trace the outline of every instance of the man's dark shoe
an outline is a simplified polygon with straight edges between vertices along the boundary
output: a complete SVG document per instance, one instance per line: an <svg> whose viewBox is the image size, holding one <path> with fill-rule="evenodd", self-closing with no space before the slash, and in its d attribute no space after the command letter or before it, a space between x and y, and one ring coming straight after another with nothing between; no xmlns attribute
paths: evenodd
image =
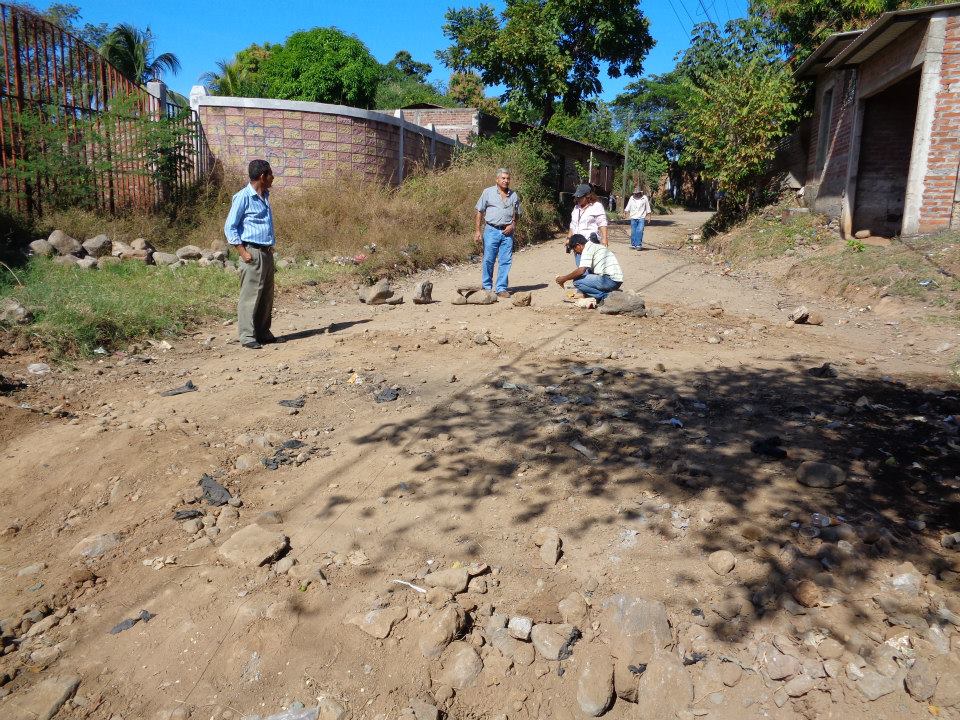
<svg viewBox="0 0 960 720"><path fill-rule="evenodd" d="M242 347L249 349L262 349L262 343L255 341L250 341L248 342L242 343Z"/></svg>
<svg viewBox="0 0 960 720"><path fill-rule="evenodd" d="M259 342L263 344L270 344L283 343L284 341L278 338L272 334L259 338Z"/></svg>

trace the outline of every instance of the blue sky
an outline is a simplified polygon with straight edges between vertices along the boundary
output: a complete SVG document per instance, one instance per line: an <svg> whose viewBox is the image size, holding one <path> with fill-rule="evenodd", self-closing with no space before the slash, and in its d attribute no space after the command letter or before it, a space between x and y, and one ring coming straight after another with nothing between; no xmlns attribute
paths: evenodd
<svg viewBox="0 0 960 720"><path fill-rule="evenodd" d="M274 2L242 0L126 0L71 0L80 7L84 22L128 22L140 27L149 26L155 34L158 50L174 52L182 62L180 75L167 78L168 84L176 91L187 94L202 72L215 69L217 59L230 60L236 51L254 43L281 42L295 30L332 25L361 39L381 63L388 60L400 49L408 49L416 60L430 63L435 67L430 81L445 83L450 73L435 58L434 52L448 45L441 31L445 11L451 6L479 5L480 0L421 0L417 3L394 0L357 0L342 2L326 0L281 0ZM748 0L657 0L640 4L651 23L651 32L657 43L645 62L645 72L652 74L670 70L676 53L686 48L693 21L702 22L707 16L720 23L746 13ZM629 78L609 79L602 73L603 97L610 100L629 82ZM35 0L36 6L45 7L47 2ZM495 0L493 6L503 6Z"/></svg>

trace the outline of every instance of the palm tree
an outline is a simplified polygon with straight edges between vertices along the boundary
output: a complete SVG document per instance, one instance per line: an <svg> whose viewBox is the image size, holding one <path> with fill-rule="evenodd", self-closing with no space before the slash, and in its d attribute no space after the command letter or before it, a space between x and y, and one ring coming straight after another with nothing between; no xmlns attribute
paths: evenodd
<svg viewBox="0 0 960 720"><path fill-rule="evenodd" d="M199 78L210 93L214 95L235 97L244 96L244 88L248 74L245 68L240 68L237 62L228 62L220 59L217 63L218 70L205 72Z"/></svg>
<svg viewBox="0 0 960 720"><path fill-rule="evenodd" d="M166 70L175 75L180 71L181 65L177 56L172 53L165 53L154 55L154 37L149 27L143 31L129 24L123 23L114 27L100 47L100 54L132 82L142 85L151 80L160 79Z"/></svg>

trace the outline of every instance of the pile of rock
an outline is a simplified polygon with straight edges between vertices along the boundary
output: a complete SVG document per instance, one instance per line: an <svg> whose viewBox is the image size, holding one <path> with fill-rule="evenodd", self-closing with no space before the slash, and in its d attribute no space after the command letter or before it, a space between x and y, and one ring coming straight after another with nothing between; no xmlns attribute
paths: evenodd
<svg viewBox="0 0 960 720"><path fill-rule="evenodd" d="M117 240L111 241L107 235L100 234L81 243L60 230L54 230L47 239L38 239L29 244L31 255L52 258L57 264L72 265L82 269L95 269L123 261L135 260L160 266L180 266L192 263L202 266L238 271L237 263L229 260L221 242L214 249L206 250L193 245L184 246L171 253L156 250L149 241L143 238L138 238L129 243Z"/></svg>

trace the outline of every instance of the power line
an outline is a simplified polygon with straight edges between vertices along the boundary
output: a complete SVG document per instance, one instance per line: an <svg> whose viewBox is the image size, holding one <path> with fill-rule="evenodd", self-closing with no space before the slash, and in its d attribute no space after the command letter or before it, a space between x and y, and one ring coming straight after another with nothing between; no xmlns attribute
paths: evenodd
<svg viewBox="0 0 960 720"><path fill-rule="evenodd" d="M692 34L692 28L688 30L686 29L684 24L672 0L667 0L673 12L676 17L681 28L687 30L688 33L688 39Z"/></svg>
<svg viewBox="0 0 960 720"><path fill-rule="evenodd" d="M707 18L708 22L714 22L711 17L707 9L703 0L698 0L699 3L705 14Z"/></svg>
<svg viewBox="0 0 960 720"><path fill-rule="evenodd" d="M693 16L688 9L684 0L678 0L685 13L690 20L692 27L697 25L697 23Z"/></svg>

